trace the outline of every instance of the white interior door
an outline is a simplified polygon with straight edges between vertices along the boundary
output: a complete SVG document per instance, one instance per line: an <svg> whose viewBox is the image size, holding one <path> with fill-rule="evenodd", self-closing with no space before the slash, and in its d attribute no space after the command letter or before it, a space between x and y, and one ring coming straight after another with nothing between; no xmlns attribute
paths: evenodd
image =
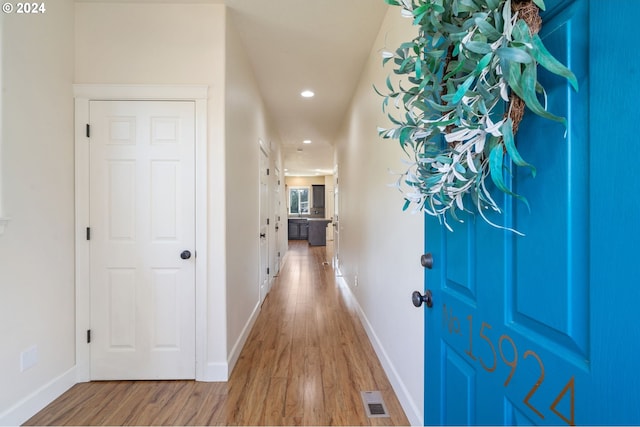
<svg viewBox="0 0 640 427"><path fill-rule="evenodd" d="M269 269L268 246L269 213L268 174L268 157L266 152L260 146L259 155L259 175L260 179L259 186L260 209L259 216L260 220L259 229L259 256L260 270L259 274L260 298L261 303L264 299L269 290L268 267Z"/></svg>
<svg viewBox="0 0 640 427"><path fill-rule="evenodd" d="M122 379L195 379L195 104L191 102L147 101L90 101L90 209L91 353L91 380Z"/></svg>
<svg viewBox="0 0 640 427"><path fill-rule="evenodd" d="M339 251L340 243L340 233L339 210L339 182L337 172L334 176L333 201L333 215L332 224L333 230L334 252L334 267L340 270L340 255Z"/></svg>
<svg viewBox="0 0 640 427"><path fill-rule="evenodd" d="M275 233L274 241L275 253L273 257L273 275L274 277L278 275L281 262L281 245L282 239L280 230L282 221L281 220L281 201L280 178L280 172L278 168L275 168L275 180L273 200L273 210L275 225L274 229Z"/></svg>
<svg viewBox="0 0 640 427"><path fill-rule="evenodd" d="M333 176L326 178L325 181L325 200L326 204L325 209L325 218L329 218L334 219L334 187ZM326 229L326 241L334 241L334 229L333 224L329 224L329 225Z"/></svg>

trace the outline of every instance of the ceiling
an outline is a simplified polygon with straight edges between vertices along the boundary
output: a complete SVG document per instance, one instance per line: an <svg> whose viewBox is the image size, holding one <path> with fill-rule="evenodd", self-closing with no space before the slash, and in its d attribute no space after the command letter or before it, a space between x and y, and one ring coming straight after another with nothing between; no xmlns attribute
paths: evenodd
<svg viewBox="0 0 640 427"><path fill-rule="evenodd" d="M231 18L244 44L267 109L283 148L285 173L292 176L328 175L334 172L333 144L359 80L389 6L382 0L75 0L86 1L157 3L203 3L224 4L229 8ZM300 93L307 89L314 91L316 96L309 99L301 98ZM311 140L311 144L303 144L304 140Z"/></svg>
<svg viewBox="0 0 640 427"><path fill-rule="evenodd" d="M230 10L230 15L243 41L269 114L275 125L283 147L284 165L288 175L330 175L334 168L333 144L372 48L388 6L383 0L214 0L215 3L225 3ZM299 95L306 89L314 90L315 96L307 100ZM311 144L304 144L303 140L312 140Z"/></svg>

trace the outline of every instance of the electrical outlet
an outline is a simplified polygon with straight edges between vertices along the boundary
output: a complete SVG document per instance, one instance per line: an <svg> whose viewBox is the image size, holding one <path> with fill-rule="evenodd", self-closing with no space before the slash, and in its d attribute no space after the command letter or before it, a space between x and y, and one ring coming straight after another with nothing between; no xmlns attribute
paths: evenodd
<svg viewBox="0 0 640 427"><path fill-rule="evenodd" d="M23 372L35 366L38 362L38 350L37 346L33 346L21 352L20 361L20 371Z"/></svg>

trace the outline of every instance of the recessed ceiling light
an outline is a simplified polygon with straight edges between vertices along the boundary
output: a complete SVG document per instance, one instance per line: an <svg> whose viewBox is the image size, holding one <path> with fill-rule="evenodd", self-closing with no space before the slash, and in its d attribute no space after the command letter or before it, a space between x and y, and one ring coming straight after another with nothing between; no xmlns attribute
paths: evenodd
<svg viewBox="0 0 640 427"><path fill-rule="evenodd" d="M310 140L304 140L303 143L306 144L310 144L313 142Z"/></svg>
<svg viewBox="0 0 640 427"><path fill-rule="evenodd" d="M315 95L313 91L309 90L303 90L305 91L301 92L301 96L306 98L310 98L314 96Z"/></svg>

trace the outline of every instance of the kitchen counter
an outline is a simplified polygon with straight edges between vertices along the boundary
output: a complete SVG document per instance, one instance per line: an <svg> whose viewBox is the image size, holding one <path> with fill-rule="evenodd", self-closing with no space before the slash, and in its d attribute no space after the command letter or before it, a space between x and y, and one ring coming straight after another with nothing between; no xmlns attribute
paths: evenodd
<svg viewBox="0 0 640 427"><path fill-rule="evenodd" d="M313 246L322 246L326 245L326 226L333 221L331 219L307 217L288 217L288 240L308 240L309 244Z"/></svg>
<svg viewBox="0 0 640 427"><path fill-rule="evenodd" d="M331 219L315 218L309 218L308 221L309 225L309 229L308 240L310 245L315 246L326 246L326 226L333 221Z"/></svg>

